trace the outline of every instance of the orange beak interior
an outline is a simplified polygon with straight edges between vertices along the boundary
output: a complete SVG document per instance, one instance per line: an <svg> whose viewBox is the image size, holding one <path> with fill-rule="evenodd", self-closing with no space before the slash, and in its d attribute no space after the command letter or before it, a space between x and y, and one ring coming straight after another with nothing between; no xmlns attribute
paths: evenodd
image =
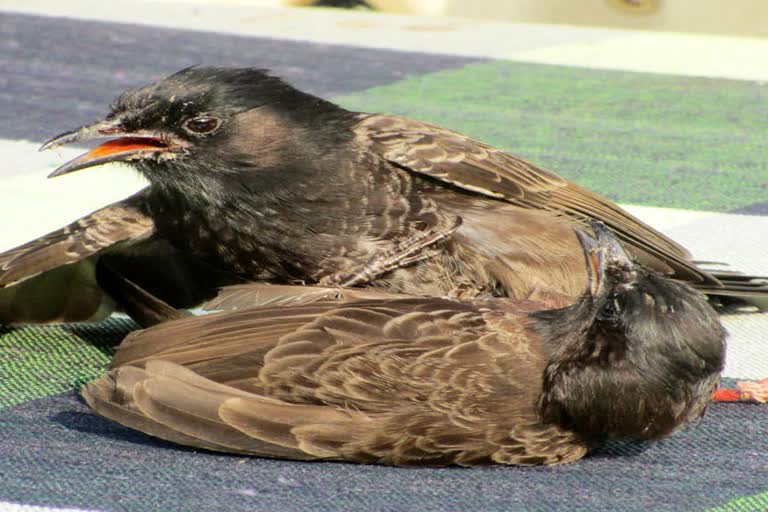
<svg viewBox="0 0 768 512"><path fill-rule="evenodd" d="M109 156L115 154L129 151L148 150L155 150L168 147L160 140L155 138L143 137L125 137L108 141L94 148L87 153L87 158L100 158Z"/></svg>

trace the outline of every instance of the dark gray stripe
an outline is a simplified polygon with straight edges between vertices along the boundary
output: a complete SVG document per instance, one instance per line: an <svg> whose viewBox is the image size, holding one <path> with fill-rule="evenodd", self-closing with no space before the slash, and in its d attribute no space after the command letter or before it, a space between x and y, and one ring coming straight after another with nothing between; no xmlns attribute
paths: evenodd
<svg viewBox="0 0 768 512"><path fill-rule="evenodd" d="M765 460L768 449L764 407L739 404L713 404L702 422L658 444L616 444L579 462L551 468L406 469L336 463L305 463L219 455L179 448L126 429L93 415L73 392L31 402L3 410L0 419L0 500L30 504L131 511L156 510L232 511L420 511L614 511L658 511L701 510L735 498L767 491Z"/></svg>
<svg viewBox="0 0 768 512"><path fill-rule="evenodd" d="M731 212L732 213L751 215L768 215L768 202L758 202L736 209Z"/></svg>
<svg viewBox="0 0 768 512"><path fill-rule="evenodd" d="M96 119L106 112L106 107L118 93L128 88L145 84L190 65L249 66L270 69L299 87L321 96L328 97L367 89L374 86L385 85L409 76L460 66L480 59L351 47L112 23L2 13L0 19L0 105L3 121L0 125L0 138L20 138L41 141L59 132Z"/></svg>

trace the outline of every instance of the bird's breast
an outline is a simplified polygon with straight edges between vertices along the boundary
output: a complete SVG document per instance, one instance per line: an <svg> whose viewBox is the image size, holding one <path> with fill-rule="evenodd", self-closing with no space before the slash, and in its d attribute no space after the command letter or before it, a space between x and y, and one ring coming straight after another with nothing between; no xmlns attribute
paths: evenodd
<svg viewBox="0 0 768 512"><path fill-rule="evenodd" d="M341 233L323 233L331 228L314 226L299 215L301 206L292 209L269 206L255 207L246 203L231 204L186 205L180 209L174 201L158 201L152 209L158 231L175 247L249 279L256 280L278 280L292 282L315 282L321 277L341 270L357 261L364 261L377 251L377 244L361 236L352 236Z"/></svg>

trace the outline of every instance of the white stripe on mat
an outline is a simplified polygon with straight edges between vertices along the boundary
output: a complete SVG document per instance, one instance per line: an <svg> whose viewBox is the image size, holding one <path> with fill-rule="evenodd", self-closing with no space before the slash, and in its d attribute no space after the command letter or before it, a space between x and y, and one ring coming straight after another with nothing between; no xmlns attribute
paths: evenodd
<svg viewBox="0 0 768 512"><path fill-rule="evenodd" d="M95 209L127 196L143 187L147 183L133 171L121 165L105 166L96 170L88 170L52 180L44 179L56 166L78 154L77 148L43 153L37 152L37 143L0 140L0 161L13 163L14 169L9 177L0 179L0 218L6 224L1 226L0 251L9 249L61 226ZM768 216L741 215L628 205L628 210L690 249L697 260L727 262L732 269L756 275L768 276ZM768 312L760 314L750 313L724 316L723 321L730 334L726 376L738 378L760 378L768 376Z"/></svg>
<svg viewBox="0 0 768 512"><path fill-rule="evenodd" d="M59 508L40 506L35 506L18 504L0 501L0 512L96 512L95 509Z"/></svg>

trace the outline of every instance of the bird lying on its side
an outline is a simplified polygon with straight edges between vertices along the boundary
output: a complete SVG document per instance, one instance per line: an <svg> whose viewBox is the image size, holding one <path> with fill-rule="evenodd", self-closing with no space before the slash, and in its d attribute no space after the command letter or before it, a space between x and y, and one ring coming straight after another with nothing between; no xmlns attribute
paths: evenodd
<svg viewBox="0 0 768 512"><path fill-rule="evenodd" d="M553 464L578 460L593 446L608 438L660 439L703 414L723 366L725 342L718 316L700 292L632 262L618 242L605 230L596 225L596 239L579 231L585 250L590 288L569 308L541 310L542 303L504 298L466 300L396 296L372 290L346 290L280 286L283 306L251 308L171 321L129 335L118 349L110 371L81 390L88 404L99 414L132 428L181 444L218 451L296 459L324 459L402 465ZM347 298L322 299L337 291ZM268 291L271 285L244 285Z"/></svg>
<svg viewBox="0 0 768 512"><path fill-rule="evenodd" d="M220 286L253 281L375 287L397 293L466 298L495 296L537 300L555 306L563 297L571 303L578 298L586 282L580 247L572 228L592 219L605 223L640 263L713 294L768 297L768 286L749 281L749 277L711 274L695 266L686 250L609 201L542 168L454 132L403 117L352 112L298 90L255 69L191 68L119 97L105 120L52 138L42 149L100 138L112 139L59 168L52 177L115 160L128 163L147 178L151 185L139 193L85 217L67 227L0 255L0 323L86 320L105 316L110 310L101 288L130 311L125 298L99 278L104 264L175 308L189 307L214 296ZM136 314L135 319L146 326L160 320Z"/></svg>

